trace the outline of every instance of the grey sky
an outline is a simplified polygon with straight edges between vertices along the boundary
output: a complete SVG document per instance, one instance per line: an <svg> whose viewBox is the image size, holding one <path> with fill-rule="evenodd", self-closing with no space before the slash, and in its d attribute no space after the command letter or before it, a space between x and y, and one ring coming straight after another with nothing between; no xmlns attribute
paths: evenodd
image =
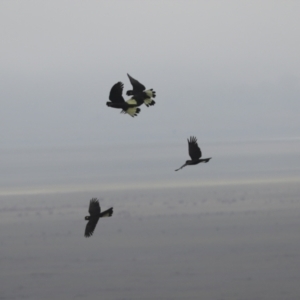
<svg viewBox="0 0 300 300"><path fill-rule="evenodd" d="M0 2L0 222L1 268L0 281L3 286L0 299L64 299L77 298L94 299L100 295L107 299L188 299L296 299L299 294L299 245L300 113L300 1L139 1L75 1L12 1ZM156 105L149 108L142 106L139 117L133 118L105 105L112 85L119 81L125 83L125 91L130 88L126 72L157 92ZM93 238L87 240L82 236L90 197L99 197L103 209L113 206L115 211L113 218L100 221ZM211 162L173 172L188 159L187 139L191 134L197 137L204 157L212 157Z"/></svg>
<svg viewBox="0 0 300 300"><path fill-rule="evenodd" d="M137 143L167 141L181 141L193 134L203 141L214 140L297 137L300 124L299 115L300 46L299 25L300 2L294 1L106 1L0 1L0 64L1 96L0 129L1 147L84 145L123 143ZM120 115L118 111L105 106L111 86L118 81L124 82L126 91L130 86L126 74L127 72L150 88L157 90L157 105L150 108L143 107L140 115L134 119L126 115Z"/></svg>

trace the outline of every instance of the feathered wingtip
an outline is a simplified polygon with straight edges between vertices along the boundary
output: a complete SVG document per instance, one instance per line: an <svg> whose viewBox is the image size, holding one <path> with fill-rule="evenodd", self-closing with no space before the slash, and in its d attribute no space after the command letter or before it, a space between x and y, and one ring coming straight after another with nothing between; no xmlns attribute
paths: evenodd
<svg viewBox="0 0 300 300"><path fill-rule="evenodd" d="M193 143L197 144L197 138L195 136L191 136L190 139L187 139L188 143Z"/></svg>
<svg viewBox="0 0 300 300"><path fill-rule="evenodd" d="M97 198L91 198L90 200L90 204L99 203L99 199Z"/></svg>

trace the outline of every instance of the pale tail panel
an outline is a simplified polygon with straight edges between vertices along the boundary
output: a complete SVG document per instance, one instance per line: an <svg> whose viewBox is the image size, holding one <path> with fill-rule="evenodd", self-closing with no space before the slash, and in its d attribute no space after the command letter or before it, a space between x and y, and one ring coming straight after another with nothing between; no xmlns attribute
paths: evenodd
<svg viewBox="0 0 300 300"><path fill-rule="evenodd" d="M145 92L148 97L151 98L155 98L156 96L156 92L152 89L148 90L145 91Z"/></svg>
<svg viewBox="0 0 300 300"><path fill-rule="evenodd" d="M148 98L144 100L144 104L148 107L154 105L155 103L155 101L153 99L149 98Z"/></svg>
<svg viewBox="0 0 300 300"><path fill-rule="evenodd" d="M138 115L140 111L140 108L136 107L132 107L134 108L128 108L125 112L131 116L133 117Z"/></svg>
<svg viewBox="0 0 300 300"><path fill-rule="evenodd" d="M137 101L133 98L130 99L126 101L126 102L131 105L137 105Z"/></svg>

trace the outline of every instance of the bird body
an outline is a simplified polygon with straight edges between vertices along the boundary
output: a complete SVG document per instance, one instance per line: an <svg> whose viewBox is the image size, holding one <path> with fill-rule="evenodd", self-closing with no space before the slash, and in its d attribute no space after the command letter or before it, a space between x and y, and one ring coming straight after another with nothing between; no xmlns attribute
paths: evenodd
<svg viewBox="0 0 300 300"><path fill-rule="evenodd" d="M146 90L146 87L138 81L132 77L128 74L127 74L131 83L133 88L132 90L129 90L125 93L129 96L132 95L137 101L139 104L140 105L144 103L147 107L152 106L156 103L155 102L152 98L155 98L156 96L156 92L152 89Z"/></svg>
<svg viewBox="0 0 300 300"><path fill-rule="evenodd" d="M196 137L191 136L189 141L189 139L188 138L189 154L192 160L187 160L184 165L174 171L177 171L188 165L195 165L200 163L203 162L207 163L211 158L207 158L201 159L202 153L197 143L197 141Z"/></svg>
<svg viewBox="0 0 300 300"><path fill-rule="evenodd" d="M139 104L137 100L135 100L132 96L132 98L126 101L124 99L122 95L123 89L124 86L122 82L117 82L111 89L109 97L110 102L107 102L106 105L113 108L122 109L121 113L126 113L133 117L138 115L139 111L140 113L140 108L136 107L138 106L142 104L142 103Z"/></svg>
<svg viewBox="0 0 300 300"><path fill-rule="evenodd" d="M100 206L99 201L97 198L93 198L90 200L89 211L90 216L86 216L85 219L89 221L86 226L85 231L85 237L89 237L92 236L97 224L99 220L99 218L107 217L111 217L113 213L113 209L112 207L102 212Z"/></svg>

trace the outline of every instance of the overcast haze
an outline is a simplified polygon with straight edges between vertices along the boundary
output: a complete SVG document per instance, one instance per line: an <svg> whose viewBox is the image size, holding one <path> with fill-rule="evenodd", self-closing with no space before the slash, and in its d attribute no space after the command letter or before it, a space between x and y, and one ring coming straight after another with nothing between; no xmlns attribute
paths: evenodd
<svg viewBox="0 0 300 300"><path fill-rule="evenodd" d="M76 1L0 1L1 69L1 147L28 146L90 145L120 142L139 142L167 140L181 141L192 134L203 140L298 137L299 119L300 40L299 31L299 20L300 4L295 1ZM110 89L115 82L122 81L125 85L125 92L130 86L126 74L130 74L148 87L157 90L157 106L149 108L143 107L140 115L134 119L105 106Z"/></svg>
<svg viewBox="0 0 300 300"><path fill-rule="evenodd" d="M300 57L300 1L292 1L69 1L0 1L0 222L1 226L0 241L0 299L107 299L118 300L163 299L298 300L299 296L300 237L299 233L300 215L299 185L300 181ZM126 72L157 92L156 106L148 108L142 105L140 114L134 118L106 106L111 87L120 80L124 83L124 93L131 87ZM114 206L114 216L100 220L93 236L86 240L83 235L89 200L93 197L99 197L102 210ZM212 157L209 163L190 166L174 173L188 158L187 137L196 136L204 157Z"/></svg>

